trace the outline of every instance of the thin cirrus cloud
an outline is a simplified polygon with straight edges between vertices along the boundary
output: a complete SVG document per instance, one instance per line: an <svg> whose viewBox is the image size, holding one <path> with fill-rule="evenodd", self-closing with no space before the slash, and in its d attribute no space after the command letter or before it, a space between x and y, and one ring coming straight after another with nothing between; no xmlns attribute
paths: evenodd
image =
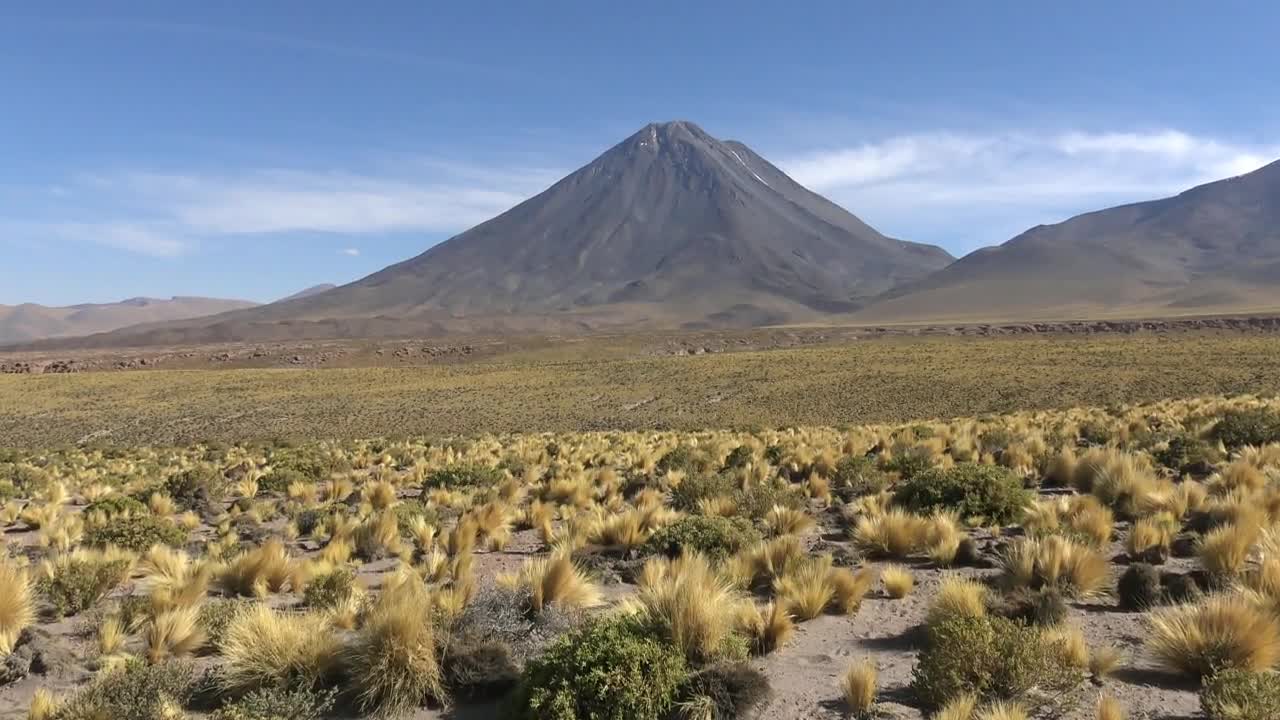
<svg viewBox="0 0 1280 720"><path fill-rule="evenodd" d="M1280 145L1237 143L1168 129L1154 132L961 134L957 133L920 133L781 158L780 166L802 184L824 194L894 235L943 244L959 252L1002 241L1034 224L1060 221L1074 214L1118 204L1167 196L1210 181L1250 172L1280 157Z"/></svg>
<svg viewBox="0 0 1280 720"><path fill-rule="evenodd" d="M781 154L778 164L799 182L835 200L892 235L943 244L955 252L1000 242L1030 225L1061 220L1081 211L1172 194L1201 183L1251 171L1280 155L1280 146L1225 141L1171 130L1144 133L1018 132L975 134L944 132L908 134L802 154ZM176 256L203 241L291 233L325 233L349 237L408 232L453 233L487 220L549 186L564 173L560 170L472 166L428 161L413 166L411 174L392 176L346 172L307 172L296 170L255 170L226 174L123 173L81 177L65 186L78 208L96 208L98 217L26 225L52 239L88 241L147 255ZM340 252L356 257L354 244Z"/></svg>

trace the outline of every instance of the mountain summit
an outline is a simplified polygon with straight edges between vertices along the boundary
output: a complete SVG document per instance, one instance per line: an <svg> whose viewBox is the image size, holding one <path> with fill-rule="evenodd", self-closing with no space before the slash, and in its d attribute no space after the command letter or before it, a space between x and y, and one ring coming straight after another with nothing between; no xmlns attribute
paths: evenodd
<svg viewBox="0 0 1280 720"><path fill-rule="evenodd" d="M943 249L887 238L840 207L803 187L740 142L719 141L689 121L649 124L537 196L416 256L348 285L317 294L186 324L147 328L151 339L135 336L126 342L156 342L514 330L545 331L617 327L718 327L794 322L851 310L896 284L917 279L953 261Z"/></svg>

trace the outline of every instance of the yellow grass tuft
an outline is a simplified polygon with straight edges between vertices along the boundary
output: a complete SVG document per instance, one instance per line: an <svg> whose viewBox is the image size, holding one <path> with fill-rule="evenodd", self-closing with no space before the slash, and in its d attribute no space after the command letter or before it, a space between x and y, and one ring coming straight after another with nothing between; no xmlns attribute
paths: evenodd
<svg viewBox="0 0 1280 720"><path fill-rule="evenodd" d="M845 704L854 717L869 717L874 707L877 690L878 671L875 665L869 658L850 666L841 678L840 686L842 691Z"/></svg>
<svg viewBox="0 0 1280 720"><path fill-rule="evenodd" d="M965 693L953 697L933 716L933 720L972 720L973 716L978 704L978 699L974 694Z"/></svg>
<svg viewBox="0 0 1280 720"><path fill-rule="evenodd" d="M58 713L59 703L51 691L43 687L37 689L34 694L28 712L28 720L54 720Z"/></svg>
<svg viewBox="0 0 1280 720"><path fill-rule="evenodd" d="M1209 597L1197 603L1156 610L1148 618L1147 652L1162 666L1172 671L1199 678L1228 667L1260 672L1271 667L1280 659L1280 626L1270 613L1248 599L1239 595L1223 594Z"/></svg>
<svg viewBox="0 0 1280 720"><path fill-rule="evenodd" d="M1120 649L1114 646L1104 646L1090 650L1088 669L1090 674L1096 682L1100 682L1111 675L1123 663L1124 655Z"/></svg>
<svg viewBox="0 0 1280 720"><path fill-rule="evenodd" d="M203 646L207 637L199 622L199 606L189 606L164 611L157 614L148 625L143 635L148 660L154 664L166 659L190 655Z"/></svg>
<svg viewBox="0 0 1280 720"><path fill-rule="evenodd" d="M767 533L771 536L800 535L812 529L816 524L813 518L802 510L788 508L782 506L774 505L765 516L764 522Z"/></svg>
<svg viewBox="0 0 1280 720"><path fill-rule="evenodd" d="M807 558L794 569L775 582L775 592L780 601L785 604L788 610L797 620L804 621L810 620L822 614L831 604L835 596L835 589L831 576L831 557L827 555Z"/></svg>
<svg viewBox="0 0 1280 720"><path fill-rule="evenodd" d="M866 596L879 577L878 571L871 567L865 566L855 571L844 568L832 568L829 578L833 591L832 610L848 616L857 612Z"/></svg>
<svg viewBox="0 0 1280 720"><path fill-rule="evenodd" d="M545 608L554 605L565 608L588 608L600 605L603 601L599 588L573 562L567 554L555 554L526 562L519 572L513 575L499 578L499 582L508 586L524 590L528 595L529 611L540 614Z"/></svg>
<svg viewBox="0 0 1280 720"><path fill-rule="evenodd" d="M881 571L881 580L887 595L894 600L904 598L910 593L914 586L914 577L910 570L900 565L887 565Z"/></svg>
<svg viewBox="0 0 1280 720"><path fill-rule="evenodd" d="M1105 693L1099 697L1096 712L1096 720L1127 720L1128 715L1123 705L1112 695Z"/></svg>
<svg viewBox="0 0 1280 720"><path fill-rule="evenodd" d="M928 520L896 508L882 514L863 516L858 520L853 532L853 539L863 551L876 556L895 559L904 559L920 551L929 538L930 524Z"/></svg>
<svg viewBox="0 0 1280 720"><path fill-rule="evenodd" d="M740 606L737 623L738 630L751 639L753 652L759 655L768 654L783 646L794 633L795 627L792 617L783 604L770 603L762 609L751 603L744 603Z"/></svg>
<svg viewBox="0 0 1280 720"><path fill-rule="evenodd" d="M278 593L288 588L296 592L305 588L305 566L290 557L281 540L277 538L270 538L261 546L243 553L234 558L222 569L217 578L219 585L228 592L241 596L264 597L271 593Z"/></svg>
<svg viewBox="0 0 1280 720"><path fill-rule="evenodd" d="M732 585L719 578L705 557L692 551L674 559L658 558L649 561L644 568L637 600L647 618L656 625L664 629L670 641L694 662L710 660L722 653L726 641L734 631L738 609L745 599Z"/></svg>
<svg viewBox="0 0 1280 720"><path fill-rule="evenodd" d="M1246 521L1240 524L1228 524L1215 528L1202 536L1198 551L1200 561L1205 570L1211 574L1220 578L1236 577L1244 570L1255 542L1260 538L1260 528L1254 523Z"/></svg>
<svg viewBox="0 0 1280 720"><path fill-rule="evenodd" d="M35 621L35 612L32 588L27 570L16 566L6 559L0 558L0 656L5 656L12 652L23 630Z"/></svg>
<svg viewBox="0 0 1280 720"><path fill-rule="evenodd" d="M975 714L975 720L1027 720L1028 716L1026 708L1021 703L1001 701L996 701L985 706Z"/></svg>
<svg viewBox="0 0 1280 720"><path fill-rule="evenodd" d="M943 580L930 606L927 623L932 624L959 617L980 618L986 615L986 605L989 592L986 586L975 580L952 575Z"/></svg>
<svg viewBox="0 0 1280 720"><path fill-rule="evenodd" d="M395 717L421 705L428 697L442 702L446 697L437 653L436 632L430 612L431 600L421 582L411 581L383 593L375 604L353 644L347 665L358 707L381 717Z"/></svg>
<svg viewBox="0 0 1280 720"><path fill-rule="evenodd" d="M317 613L294 614L277 611L263 604L253 603L244 607L233 617L219 641L219 647L224 660L221 680L229 691L240 692L259 687L295 682L310 685L329 675L337 667L341 644L333 633L325 616Z"/></svg>
<svg viewBox="0 0 1280 720"><path fill-rule="evenodd" d="M1051 535L1043 538L1024 538L1012 544L1001 559L1006 584L1016 587L1025 587L1043 584L1055 587L1071 597L1091 597L1101 592L1110 575L1110 565L1100 552L1092 547L1058 535Z"/></svg>

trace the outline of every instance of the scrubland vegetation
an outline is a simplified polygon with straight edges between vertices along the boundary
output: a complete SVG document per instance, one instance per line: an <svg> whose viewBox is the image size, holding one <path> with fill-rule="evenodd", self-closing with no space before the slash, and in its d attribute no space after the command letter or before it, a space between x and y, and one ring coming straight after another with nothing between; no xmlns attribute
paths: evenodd
<svg viewBox="0 0 1280 720"><path fill-rule="evenodd" d="M1174 332L1170 334L967 338L940 336L847 341L809 347L677 357L651 355L652 348L623 339L597 339L449 365L315 369L158 370L25 376L0 374L0 437L6 444L42 448L61 443L103 441L118 445L169 445L213 441L233 443L271 438L311 440L406 436L461 436L508 432L736 428L750 429L789 426L834 426L1157 401L1169 398L1280 391L1280 341L1272 334Z"/></svg>
<svg viewBox="0 0 1280 720"><path fill-rule="evenodd" d="M486 435L465 438L0 450L0 520L6 539L0 574L0 710L40 720L219 718L411 717L453 708L484 707L487 716L555 720L771 717L1094 718L1150 717L1163 704L1180 702L1214 720L1276 718L1280 691L1280 401L1249 396L1017 413L905 424L746 431L629 431ZM804 674L816 643L842 628L858 633L822 673ZM878 634L890 619L907 623L899 638Z"/></svg>

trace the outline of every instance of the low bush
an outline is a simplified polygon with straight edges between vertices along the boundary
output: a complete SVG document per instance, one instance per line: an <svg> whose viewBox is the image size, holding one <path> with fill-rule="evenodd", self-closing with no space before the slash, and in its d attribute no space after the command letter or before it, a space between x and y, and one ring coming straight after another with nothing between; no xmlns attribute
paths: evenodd
<svg viewBox="0 0 1280 720"><path fill-rule="evenodd" d="M144 503L135 498L124 495L114 495L109 497L89 503L84 510L86 516L100 514L109 518L136 515L143 515L148 513L148 508Z"/></svg>
<svg viewBox="0 0 1280 720"><path fill-rule="evenodd" d="M832 482L836 492L846 501L854 497L879 493L889 486L889 478L886 473L879 469L873 459L863 456L843 456L836 464Z"/></svg>
<svg viewBox="0 0 1280 720"><path fill-rule="evenodd" d="M491 487L501 482L505 476L502 470L494 467L472 464L452 465L429 472L423 482L423 486L429 488L482 488Z"/></svg>
<svg viewBox="0 0 1280 720"><path fill-rule="evenodd" d="M1047 640L1040 629L998 617L951 617L927 627L927 644L913 671L912 690L927 706L936 708L961 695L972 694L981 699L1019 699L1035 686L1055 693L1079 685L1083 678L1081 671L1069 664L1055 645Z"/></svg>
<svg viewBox="0 0 1280 720"><path fill-rule="evenodd" d="M912 447L896 452L884 465L884 469L890 472L897 473L900 479L906 481L925 474L935 468L936 460L931 450L924 447Z"/></svg>
<svg viewBox="0 0 1280 720"><path fill-rule="evenodd" d="M502 697L518 685L520 678L520 670L515 661L511 648L501 640L465 634L453 636L448 643L442 658L444 684L451 696L466 700L484 700Z"/></svg>
<svg viewBox="0 0 1280 720"><path fill-rule="evenodd" d="M121 667L100 676L61 705L54 714L54 720L99 720L103 718L114 720L159 720L163 718L182 717L181 711L193 691L195 682L193 667L185 662L171 662L149 665L138 660L130 660Z"/></svg>
<svg viewBox="0 0 1280 720"><path fill-rule="evenodd" d="M644 552L651 554L662 554L672 557L691 551L698 552L710 558L721 560L759 542L762 536L747 519L738 517L700 516L695 515L686 517L672 524L659 529L649 538L644 547Z"/></svg>
<svg viewBox="0 0 1280 720"><path fill-rule="evenodd" d="M553 644L543 656L530 662L524 672L520 689L514 702L515 716L527 720L661 720L677 701L677 694L688 678L688 670L683 653L671 645L648 635L644 626L632 618L623 617L596 621Z"/></svg>
<svg viewBox="0 0 1280 720"><path fill-rule="evenodd" d="M168 519L147 514L136 514L127 516L114 517L108 522L91 526L85 531L84 544L91 547L105 547L109 545L141 553L158 544L177 547L185 543L188 537L187 531Z"/></svg>
<svg viewBox="0 0 1280 720"><path fill-rule="evenodd" d="M965 520L979 520L986 523L1007 524L1017 521L1031 501L1031 494L1023 488L1021 479L1014 473L1002 467L964 463L949 469L933 469L912 477L899 485L894 496L895 503L916 513L925 515L940 511L954 512Z"/></svg>
<svg viewBox="0 0 1280 720"><path fill-rule="evenodd" d="M1214 426L1211 432L1213 438L1220 441L1229 449L1237 449L1246 445L1258 447L1269 443L1280 442L1280 412L1267 408L1229 410Z"/></svg>
<svg viewBox="0 0 1280 720"><path fill-rule="evenodd" d="M1200 693L1200 703L1203 711L1210 720L1273 720L1280 717L1280 675L1273 672L1252 672L1236 669L1225 669L1206 682Z"/></svg>
<svg viewBox="0 0 1280 720"><path fill-rule="evenodd" d="M303 594L303 602L307 607L326 610L338 608L351 601L353 597L362 593L358 584L355 571L348 567L342 567L309 581Z"/></svg>
<svg viewBox="0 0 1280 720"><path fill-rule="evenodd" d="M705 454L687 446L681 445L667 452L657 461L655 468L659 473L667 473L673 470L691 474L709 472L713 467L714 461Z"/></svg>
<svg viewBox="0 0 1280 720"><path fill-rule="evenodd" d="M671 504L674 509L685 512L692 512L697 510L700 501L707 498L723 496L733 496L738 490L737 484L730 476L721 474L706 474L686 476L671 492Z"/></svg>
<svg viewBox="0 0 1280 720"><path fill-rule="evenodd" d="M126 579L131 565L127 560L109 560L95 557L65 556L50 564L44 576L38 581L38 588L48 601L57 616L75 615L90 608L100 599Z"/></svg>
<svg viewBox="0 0 1280 720"><path fill-rule="evenodd" d="M225 705L212 715L212 720L320 720L325 717L335 704L335 691L319 692L307 688L285 689L267 688L253 691Z"/></svg>
<svg viewBox="0 0 1280 720"><path fill-rule="evenodd" d="M216 510L218 505L223 502L227 491L227 482L222 473L210 467L203 465L174 474L167 479L164 486L165 492L180 509L199 512Z"/></svg>
<svg viewBox="0 0 1280 720"><path fill-rule="evenodd" d="M1203 472L1221 459L1216 448L1188 432L1172 436L1165 447L1154 452L1153 457L1161 465L1180 474L1186 472Z"/></svg>
<svg viewBox="0 0 1280 720"><path fill-rule="evenodd" d="M1120 577L1117 584L1117 594L1121 607L1127 610L1142 611L1159 603L1162 595L1161 576L1158 569L1148 563L1135 563L1130 565Z"/></svg>
<svg viewBox="0 0 1280 720"><path fill-rule="evenodd" d="M1057 588L1045 587L1035 590L1024 587L1015 589L993 600L992 608L995 613L1005 618L1028 624L1044 627L1057 626L1064 622L1069 611L1065 598Z"/></svg>

